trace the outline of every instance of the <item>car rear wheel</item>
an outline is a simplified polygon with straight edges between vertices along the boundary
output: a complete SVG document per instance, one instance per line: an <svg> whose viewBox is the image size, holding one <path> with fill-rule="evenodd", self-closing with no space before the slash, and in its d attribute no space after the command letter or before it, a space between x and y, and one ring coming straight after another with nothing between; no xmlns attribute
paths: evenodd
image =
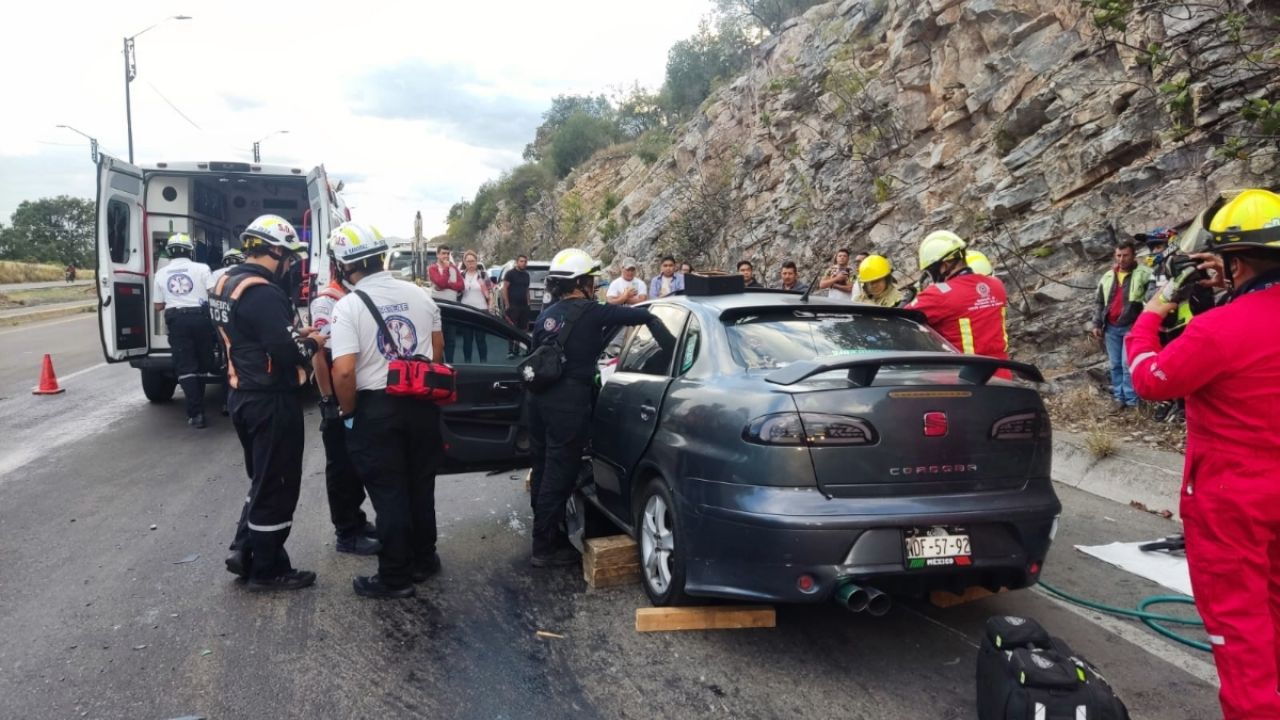
<svg viewBox="0 0 1280 720"><path fill-rule="evenodd" d="M144 394L151 403L162 403L172 400L176 386L176 379L170 374L163 371L147 369L141 369L141 377Z"/></svg>
<svg viewBox="0 0 1280 720"><path fill-rule="evenodd" d="M685 580L684 548L681 542L680 521L669 489L663 480L655 477L646 487L641 496L637 524L641 556L641 568L642 582L646 593L653 604L658 606L686 604L690 599L684 592Z"/></svg>

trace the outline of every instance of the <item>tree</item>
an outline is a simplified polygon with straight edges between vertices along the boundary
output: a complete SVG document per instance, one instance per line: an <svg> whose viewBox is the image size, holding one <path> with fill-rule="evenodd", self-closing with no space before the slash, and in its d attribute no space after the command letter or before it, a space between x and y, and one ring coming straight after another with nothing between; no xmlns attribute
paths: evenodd
<svg viewBox="0 0 1280 720"><path fill-rule="evenodd" d="M65 264L72 263L82 267L93 265L94 241L96 226L96 204L89 200L62 195L54 198L44 198L34 201L22 201L11 217L10 226L0 231L0 259Z"/></svg>
<svg viewBox="0 0 1280 720"><path fill-rule="evenodd" d="M675 43L669 51L663 92L672 110L681 115L687 115L698 107L703 100L709 96L716 82L733 76L745 65L749 44L745 37L733 28L722 28L720 32L715 32L704 22L694 36Z"/></svg>
<svg viewBox="0 0 1280 720"><path fill-rule="evenodd" d="M581 115L612 121L615 115L614 109L604 95L559 95L552 100L552 106L543 115L543 123L536 129L534 141L524 149L524 160L532 162L543 159L555 136L572 116Z"/></svg>
<svg viewBox="0 0 1280 720"><path fill-rule="evenodd" d="M598 117L582 112L577 112L567 118L561 128L556 132L547 149L547 158L557 177L562 178L568 175L570 171L597 151L614 143L620 138L616 127L611 119Z"/></svg>
<svg viewBox="0 0 1280 720"><path fill-rule="evenodd" d="M722 19L722 27L725 22L753 25L770 34L777 34L786 21L803 13L810 8L827 0L716 0L716 8Z"/></svg>

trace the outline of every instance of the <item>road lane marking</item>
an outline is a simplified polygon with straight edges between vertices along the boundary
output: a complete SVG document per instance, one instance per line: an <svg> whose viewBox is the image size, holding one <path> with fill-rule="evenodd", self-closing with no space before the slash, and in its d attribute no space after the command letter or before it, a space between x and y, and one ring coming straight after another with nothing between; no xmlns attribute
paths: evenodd
<svg viewBox="0 0 1280 720"><path fill-rule="evenodd" d="M67 374L59 378L59 383L67 381L79 376L107 366L110 364L102 361L102 363Z"/></svg>
<svg viewBox="0 0 1280 720"><path fill-rule="evenodd" d="M41 329L71 322L93 318L97 317L86 313L81 314L61 319L56 319L48 321L35 321L30 323L22 324L7 330L0 331L0 336Z"/></svg>
<svg viewBox="0 0 1280 720"><path fill-rule="evenodd" d="M1213 687L1219 687L1218 675L1214 664L1200 659L1166 642L1146 629L1116 617L1081 607L1057 597L1039 587L1033 587L1032 591L1072 613L1089 621Z"/></svg>

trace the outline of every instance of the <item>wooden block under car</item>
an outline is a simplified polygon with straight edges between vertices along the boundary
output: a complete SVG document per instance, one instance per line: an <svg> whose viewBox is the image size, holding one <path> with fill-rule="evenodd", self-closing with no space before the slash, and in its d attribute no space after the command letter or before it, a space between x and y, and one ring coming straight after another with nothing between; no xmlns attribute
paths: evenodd
<svg viewBox="0 0 1280 720"><path fill-rule="evenodd" d="M601 568L629 564L639 564L639 554L638 547L635 541L626 535L617 535L605 537L586 539L586 550L584 554L584 566L589 565L594 568Z"/></svg>
<svg viewBox="0 0 1280 720"><path fill-rule="evenodd" d="M624 535L606 537L587 539L582 565L584 578L589 587L599 589L633 584L640 579L640 569L637 545L632 539Z"/></svg>
<svg viewBox="0 0 1280 720"><path fill-rule="evenodd" d="M636 610L636 632L648 632L691 630L770 628L776 627L776 613L772 606L709 606L705 607L662 607L640 608Z"/></svg>
<svg viewBox="0 0 1280 720"><path fill-rule="evenodd" d="M969 603L996 594L985 588L978 586L974 586L966 589L963 593L958 595L947 591L935 591L929 594L930 603L936 607L947 608ZM999 592L1005 592L1006 588L1001 588Z"/></svg>

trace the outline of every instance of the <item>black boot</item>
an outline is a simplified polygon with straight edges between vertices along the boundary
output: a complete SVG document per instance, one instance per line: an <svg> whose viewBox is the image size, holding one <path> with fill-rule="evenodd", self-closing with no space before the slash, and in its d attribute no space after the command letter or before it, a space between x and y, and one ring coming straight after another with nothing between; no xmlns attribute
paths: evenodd
<svg viewBox="0 0 1280 720"><path fill-rule="evenodd" d="M335 544L337 552L364 556L376 555L382 547L378 540L363 534L354 534L338 537Z"/></svg>
<svg viewBox="0 0 1280 720"><path fill-rule="evenodd" d="M582 557L574 547L562 547L550 553L544 554L534 553L531 558L531 566L538 568L572 566L581 563Z"/></svg>
<svg viewBox="0 0 1280 720"><path fill-rule="evenodd" d="M203 413L197 413L197 414L189 418L188 422L190 426L196 429L203 429L207 427L206 419Z"/></svg>
<svg viewBox="0 0 1280 720"><path fill-rule="evenodd" d="M415 596L415 590L412 585L396 588L385 585L379 575L373 576L360 576L353 579L353 588L356 594L364 597L380 599L401 599Z"/></svg>
<svg viewBox="0 0 1280 720"><path fill-rule="evenodd" d="M411 573L411 579L414 584L420 584L441 571L442 564L438 553L432 553L426 560L416 563Z"/></svg>
<svg viewBox="0 0 1280 720"><path fill-rule="evenodd" d="M250 578L247 584L249 590L255 592L263 592L279 590L297 590L313 585L316 579L316 573L308 571L294 569L282 575L271 578Z"/></svg>
<svg viewBox="0 0 1280 720"><path fill-rule="evenodd" d="M234 551L225 559L225 565L227 570L241 579L247 579L249 575L250 565L250 554L247 549L242 548Z"/></svg>

